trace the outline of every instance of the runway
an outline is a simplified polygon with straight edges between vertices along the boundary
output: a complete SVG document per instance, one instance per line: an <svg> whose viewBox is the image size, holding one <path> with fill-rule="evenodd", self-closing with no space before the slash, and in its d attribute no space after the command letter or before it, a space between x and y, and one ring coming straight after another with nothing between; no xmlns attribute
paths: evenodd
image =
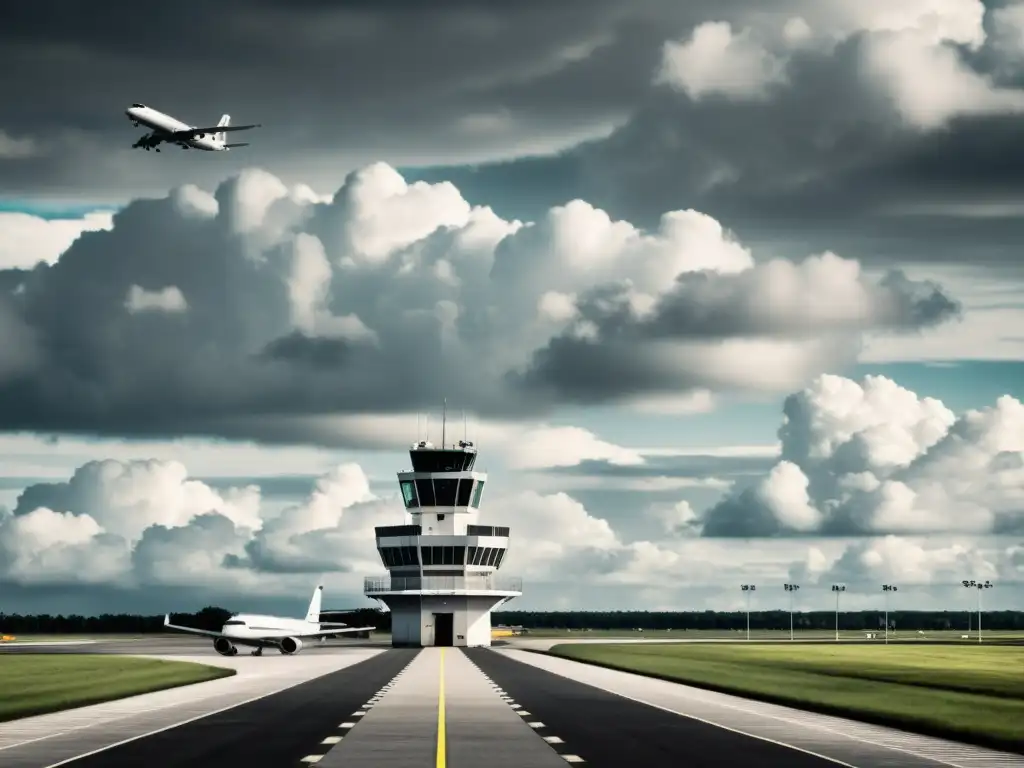
<svg viewBox="0 0 1024 768"><path fill-rule="evenodd" d="M24 721L0 724L0 764L7 768L89 768L231 764L343 766L347 768L481 768L552 768L577 763L599 767L638 764L646 768L736 765L771 768L904 768L1024 768L1024 756L988 750L718 694L511 648L386 649L366 641L341 641L310 647L297 656L220 657L203 641L175 637L131 642L107 642L84 646L50 646L33 650L48 653L126 653L188 659L238 668L237 676L165 692L181 699L177 704L138 713L140 697L102 706L121 706L124 716L41 737L21 746L5 746ZM267 694L248 702L224 693L210 694L216 685L234 680L236 686L262 686ZM42 717L88 720L93 706ZM261 675L312 677L273 693L291 678L264 683ZM229 701L220 711L194 713L220 700ZM206 699L186 692L208 686ZM30 651L7 646L3 653Z"/></svg>

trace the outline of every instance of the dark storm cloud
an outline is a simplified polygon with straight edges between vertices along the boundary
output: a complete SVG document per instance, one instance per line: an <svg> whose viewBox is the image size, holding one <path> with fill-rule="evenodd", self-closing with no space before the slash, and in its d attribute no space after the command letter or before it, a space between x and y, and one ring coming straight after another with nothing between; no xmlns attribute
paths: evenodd
<svg viewBox="0 0 1024 768"><path fill-rule="evenodd" d="M140 16L137 4L116 0L99 9L69 0L43 0L6 9L0 32L0 70L21 75L4 79L0 94L5 107L0 129L12 136L38 140L41 155L4 162L2 193L110 196L129 190L153 192L184 181L211 182L255 162L293 179L335 186L352 167L377 159L400 165L510 157L553 149L625 116L646 84L667 24L680 27L700 9L676 9L665 0L497 3L487 2L285 2L228 0L204 6L202 24L175 6L158 5ZM138 100L198 125L230 112L236 120L265 124L248 150L212 160L208 155L142 156L127 149L138 134L121 112Z"/></svg>
<svg viewBox="0 0 1024 768"><path fill-rule="evenodd" d="M835 350L848 343L851 330L873 326L901 334L935 326L961 315L961 304L932 281L911 281L900 271L891 271L874 287L867 289L863 307L849 311L850 293L833 294L834 303L821 298L821 291L829 291L825 272L844 268L836 257L807 260L797 267L788 262L768 262L736 274L703 272L680 274L674 288L660 297L650 313L639 318L630 303L627 286L602 286L578 301L579 321L535 353L531 366L509 379L528 389L557 392L560 396L585 402L599 401L613 393L669 390L701 367L702 359L715 359L682 347L658 346L658 342L685 344L694 340L763 339L820 339L823 334L836 334ZM714 377L714 373L702 369L700 375ZM829 352L820 352L820 362L826 360ZM794 279L801 287L793 292ZM578 332L583 325L589 333Z"/></svg>
<svg viewBox="0 0 1024 768"><path fill-rule="evenodd" d="M827 54L814 49L794 54L787 64L787 83L772 90L770 99L749 101L713 97L696 100L661 84L638 94L637 109L630 120L605 140L589 142L555 158L540 158L526 162L485 164L472 169L444 168L435 172L456 182L470 194L508 188L505 215L534 215L535 208L578 196L640 226L653 226L663 211L692 207L718 217L751 242L796 241L809 253L829 249L876 264L900 261L953 262L995 265L1020 262L1015 255L1024 230L1019 212L1024 195L1024 160L1018 150L1021 115L955 116L938 129L922 130L902 122L893 103L882 96L879 84L865 79L862 62L873 40L869 32L854 33ZM1001 67L1000 57L987 48L964 59L983 75ZM998 80L1003 87L1020 87L1024 69L1019 67L1015 75ZM1018 209L1001 215L982 210L999 202ZM721 18L712 12L704 20Z"/></svg>

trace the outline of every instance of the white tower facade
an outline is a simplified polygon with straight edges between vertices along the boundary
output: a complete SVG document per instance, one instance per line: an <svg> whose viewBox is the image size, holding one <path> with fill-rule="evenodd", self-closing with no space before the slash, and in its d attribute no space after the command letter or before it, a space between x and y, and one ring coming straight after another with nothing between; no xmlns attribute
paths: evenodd
<svg viewBox="0 0 1024 768"><path fill-rule="evenodd" d="M487 474L475 470L477 453L472 443L461 441L456 445L437 447L423 440L410 449L412 470L397 473L410 524L376 527L376 545L390 576L365 578L365 596L385 602L391 612L393 646L489 646L491 642L491 612L496 607L522 594L520 579L504 579L497 576L509 544L509 528L477 524Z"/></svg>

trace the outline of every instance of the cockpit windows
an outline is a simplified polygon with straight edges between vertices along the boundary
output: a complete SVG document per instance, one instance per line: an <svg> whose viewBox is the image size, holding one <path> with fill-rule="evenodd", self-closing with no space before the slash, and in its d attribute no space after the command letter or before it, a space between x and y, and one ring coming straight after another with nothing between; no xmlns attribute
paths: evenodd
<svg viewBox="0 0 1024 768"><path fill-rule="evenodd" d="M243 620L229 620L224 623L224 626L245 626L246 622Z"/></svg>
<svg viewBox="0 0 1024 768"><path fill-rule="evenodd" d="M144 104L138 103L134 103L133 105L132 103L132 108L146 108Z"/></svg>

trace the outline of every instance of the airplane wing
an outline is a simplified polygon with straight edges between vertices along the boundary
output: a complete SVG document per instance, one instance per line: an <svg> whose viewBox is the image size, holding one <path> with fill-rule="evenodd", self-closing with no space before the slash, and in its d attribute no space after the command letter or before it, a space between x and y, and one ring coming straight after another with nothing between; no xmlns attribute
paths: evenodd
<svg viewBox="0 0 1024 768"><path fill-rule="evenodd" d="M310 633L303 633L297 636L301 638L310 637L317 637L367 631L375 631L376 627L360 627L356 628L346 627L340 628L328 629Z"/></svg>
<svg viewBox="0 0 1024 768"><path fill-rule="evenodd" d="M164 628L215 638L226 637L223 633L213 631L209 631L196 628L173 625L170 623L169 614L165 614Z"/></svg>
<svg viewBox="0 0 1024 768"><path fill-rule="evenodd" d="M224 637L234 643L247 644L262 643L275 644L280 641L281 637L253 638L239 638L235 636L229 636L219 632L175 625L171 624L167 613L164 623L164 628L195 634L212 638ZM307 632L297 633L295 637L307 638L366 631L374 631L375 627L368 626L355 628L341 627L317 631L311 633Z"/></svg>
<svg viewBox="0 0 1024 768"><path fill-rule="evenodd" d="M172 135L176 138L193 138L201 134L214 134L224 132L246 130L262 126L259 124L251 124L249 125L227 126L205 127L191 128L187 130L174 131Z"/></svg>

